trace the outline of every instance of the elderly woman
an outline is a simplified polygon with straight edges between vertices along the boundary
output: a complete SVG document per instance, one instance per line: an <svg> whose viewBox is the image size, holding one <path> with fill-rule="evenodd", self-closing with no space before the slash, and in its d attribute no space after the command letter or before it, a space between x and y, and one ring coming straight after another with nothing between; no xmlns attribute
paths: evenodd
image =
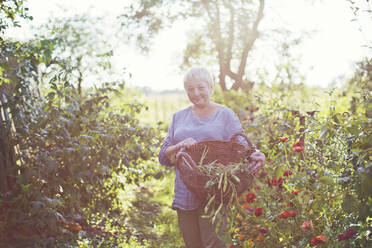
<svg viewBox="0 0 372 248"><path fill-rule="evenodd" d="M181 148L187 148L191 147L198 142L206 140L230 140L233 134L243 131L241 124L237 115L228 107L215 103L210 100L214 85L213 80L209 72L203 68L191 68L184 77L184 87L188 97L192 105L175 113L169 127L168 132L160 151L159 156L160 163L167 166L172 166L173 158ZM188 190L180 177L178 169L176 169L174 196L172 206L177 212L179 226L187 248L197 248L206 247L215 248L226 247L222 240L218 236L215 231L216 227L211 223L210 219L201 218L203 206L193 193ZM265 158L263 153L257 151L250 156L255 163L254 169L259 169L263 165ZM246 143L243 139L238 141L246 145Z"/></svg>

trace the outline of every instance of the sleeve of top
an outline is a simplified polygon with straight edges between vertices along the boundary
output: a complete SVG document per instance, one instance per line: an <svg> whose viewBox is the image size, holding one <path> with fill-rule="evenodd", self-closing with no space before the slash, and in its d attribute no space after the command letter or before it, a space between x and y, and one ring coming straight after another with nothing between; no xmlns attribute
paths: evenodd
<svg viewBox="0 0 372 248"><path fill-rule="evenodd" d="M170 160L165 156L165 151L169 146L174 145L174 138L173 140L174 134L174 114L172 120L173 121L171 121L166 138L165 138L162 146L158 155L158 159L160 163L161 164L167 166L172 166L175 164L172 164Z"/></svg>
<svg viewBox="0 0 372 248"><path fill-rule="evenodd" d="M241 123L236 113L231 110L230 113L230 115L228 120L227 129L229 139L236 133L244 133ZM248 144L245 139L241 136L238 136L237 139L238 142L246 146L248 146Z"/></svg>

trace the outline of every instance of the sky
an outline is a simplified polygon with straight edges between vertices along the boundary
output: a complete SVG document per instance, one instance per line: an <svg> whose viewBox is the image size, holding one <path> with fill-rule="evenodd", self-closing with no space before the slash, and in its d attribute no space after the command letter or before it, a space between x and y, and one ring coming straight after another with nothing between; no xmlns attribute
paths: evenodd
<svg viewBox="0 0 372 248"><path fill-rule="evenodd" d="M360 14L357 21L350 21L355 18L347 0L277 0L273 1L266 1L264 18L260 25L261 29L277 26L285 27L293 32L314 31L303 43L298 49L301 58L299 67L306 78L306 85L327 86L342 76L351 76L355 62L367 55L371 56L371 49L366 48L365 44L371 44L372 30L372 25L366 25L371 16ZM182 59L189 27L189 23L177 23L170 29L163 32L155 39L153 47L149 54L143 55L135 48L124 43L116 47L113 60L114 66L119 70L125 67L132 75L131 84L135 86L146 86L158 90L179 89L183 87L182 81L183 73L179 69L179 65ZM31 28L46 22L50 16L70 15L88 12L92 15L103 15L108 19L107 23L111 23L106 30L110 30L110 25L118 25L116 17L120 14L120 10L129 1L121 0L106 0L102 1L94 0L66 0L62 1L56 0L29 0L25 3L29 8L29 13L34 19L29 21L20 28L9 31L7 35L20 38L29 37L35 31ZM270 60L270 54L265 54L262 61ZM68 12L62 12L58 6L63 6ZM371 9L370 5L364 4L365 8ZM259 66L266 67L265 63L259 63ZM364 3L366 0L356 0Z"/></svg>

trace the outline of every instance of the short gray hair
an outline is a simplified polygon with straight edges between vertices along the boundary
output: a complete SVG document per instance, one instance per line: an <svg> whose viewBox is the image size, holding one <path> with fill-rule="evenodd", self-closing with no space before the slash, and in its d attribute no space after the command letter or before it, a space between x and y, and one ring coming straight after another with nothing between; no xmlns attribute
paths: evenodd
<svg viewBox="0 0 372 248"><path fill-rule="evenodd" d="M184 79L184 84L188 82L192 82L199 81L206 82L209 86L213 87L214 85L213 79L211 75L208 70L202 67L194 67L190 69L189 69L187 73L185 74Z"/></svg>

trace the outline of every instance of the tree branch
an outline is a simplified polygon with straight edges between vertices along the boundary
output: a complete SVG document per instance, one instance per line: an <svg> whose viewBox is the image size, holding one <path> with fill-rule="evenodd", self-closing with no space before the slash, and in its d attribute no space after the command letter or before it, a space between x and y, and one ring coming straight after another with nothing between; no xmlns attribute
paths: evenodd
<svg viewBox="0 0 372 248"><path fill-rule="evenodd" d="M244 74L248 55L249 52L252 48L256 39L257 39L259 33L258 30L258 26L263 17L264 4L265 2L264 0L260 0L260 2L256 19L253 24L251 34L247 39L247 41L244 47L237 75L242 83L242 78Z"/></svg>
<svg viewBox="0 0 372 248"><path fill-rule="evenodd" d="M234 24L235 18L235 11L230 2L228 2L227 6L229 9L230 13L229 32L228 40L227 44L226 55L226 67L227 67L230 72L231 70L231 65L232 53L232 49L234 40L235 22Z"/></svg>
<svg viewBox="0 0 372 248"><path fill-rule="evenodd" d="M221 23L220 16L220 10L219 6L217 2L213 2L216 10L216 14L214 19L210 11L209 7L210 7L207 1L203 1L203 4L206 9L211 22L215 27L215 32L210 34L212 42L214 42L217 51L217 55L219 64L219 68L220 72L219 77L219 82L223 91L227 90L226 85L225 79L226 75L226 72L224 60L224 43L222 37L220 23Z"/></svg>

